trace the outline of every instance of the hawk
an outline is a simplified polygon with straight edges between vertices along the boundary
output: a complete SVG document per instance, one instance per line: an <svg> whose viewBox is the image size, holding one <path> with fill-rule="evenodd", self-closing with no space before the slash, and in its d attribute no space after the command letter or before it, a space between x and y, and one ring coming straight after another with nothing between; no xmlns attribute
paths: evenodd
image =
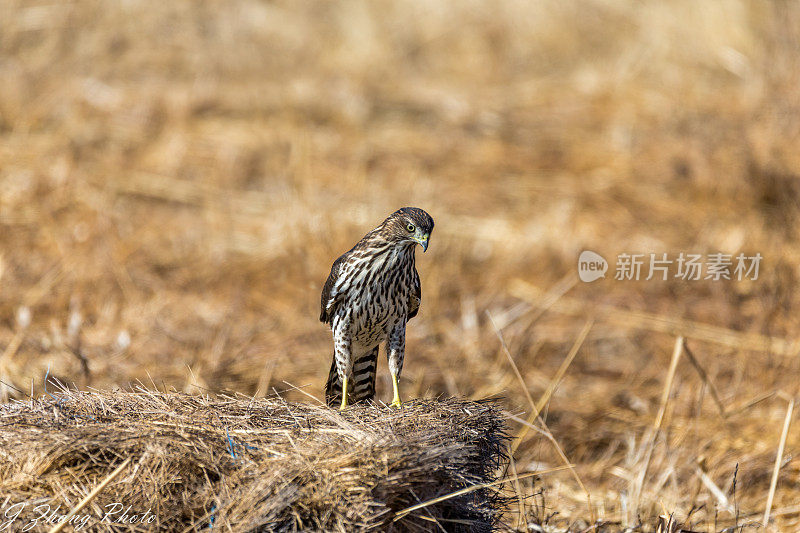
<svg viewBox="0 0 800 533"><path fill-rule="evenodd" d="M334 355L325 391L326 401L331 407L338 403L343 410L348 404L373 399L375 392L375 381L379 344L384 342L393 384L393 407L401 407L398 379L403 367L406 323L417 314L421 299L420 279L415 266L415 245L420 244L426 252L434 223L430 215L417 207L404 207L391 214L377 227L365 235L353 248L336 259L322 291L320 321L331 326L334 342Z"/></svg>

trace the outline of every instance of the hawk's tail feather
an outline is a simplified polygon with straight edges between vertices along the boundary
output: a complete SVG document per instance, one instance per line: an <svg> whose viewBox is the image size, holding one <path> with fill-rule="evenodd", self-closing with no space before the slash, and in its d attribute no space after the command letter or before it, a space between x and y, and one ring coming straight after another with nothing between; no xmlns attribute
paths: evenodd
<svg viewBox="0 0 800 533"><path fill-rule="evenodd" d="M325 397L327 405L333 407L339 405L341 402L342 385L338 375L338 372L336 364L335 356L334 356L325 389Z"/></svg>
<svg viewBox="0 0 800 533"><path fill-rule="evenodd" d="M374 399L375 393L376 371L379 347L377 346L369 352L354 362L353 371L353 385L350 398L355 403Z"/></svg>
<svg viewBox="0 0 800 533"><path fill-rule="evenodd" d="M375 386L377 362L379 347L376 347L353 363L353 375L349 389L348 403L358 403L373 399L375 395ZM328 406L337 406L341 404L342 394L342 386L334 356L326 385L325 396Z"/></svg>

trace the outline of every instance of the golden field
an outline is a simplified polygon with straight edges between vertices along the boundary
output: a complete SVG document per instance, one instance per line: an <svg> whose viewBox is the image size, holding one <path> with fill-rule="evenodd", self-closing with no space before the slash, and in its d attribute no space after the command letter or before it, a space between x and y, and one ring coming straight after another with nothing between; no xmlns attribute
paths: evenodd
<svg viewBox="0 0 800 533"><path fill-rule="evenodd" d="M35 2L0 2L0 384L5 401L41 395L46 373L72 388L146 387L195 393L234 392L306 402L321 397L332 350L329 330L318 322L319 295L332 261L395 209L408 205L425 208L437 222L427 254L417 253L423 296L420 314L409 325L402 389L407 397L503 397L514 441L509 476L572 464L575 468L509 482L503 489L512 499L503 527L523 531L652 530L659 514L672 514L687 530L706 531L758 528L770 508L769 532L800 530L800 427L791 408L800 393L800 240L800 6L793 2L592 1L266 2L251 0L188 2ZM757 280L614 280L614 262L620 253L763 255ZM587 284L577 280L580 251L593 250L610 261L606 278ZM387 368L379 364L378 394L386 402L391 387ZM524 424L535 404L543 408L532 429Z"/></svg>

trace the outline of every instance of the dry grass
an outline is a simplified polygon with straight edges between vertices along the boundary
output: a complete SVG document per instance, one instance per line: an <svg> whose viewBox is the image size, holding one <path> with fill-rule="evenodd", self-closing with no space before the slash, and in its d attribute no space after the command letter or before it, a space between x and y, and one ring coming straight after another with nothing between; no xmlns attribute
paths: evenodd
<svg viewBox="0 0 800 533"><path fill-rule="evenodd" d="M213 527L223 531L357 531L417 531L438 525L453 531L488 531L497 518L498 492L474 486L492 482L505 457L504 420L495 404L452 400L415 400L400 411L376 406L349 409L344 416L324 406L289 404L281 399L211 398L207 396L159 393L155 391L82 393L66 391L34 401L8 404L0 408L0 493L4 494L3 511L15 530L32 523L44 527L37 506L46 505L62 516L125 460L131 465L122 476L98 492L76 516L88 531L146 530L175 531ZM409 507L445 496L442 500L401 515ZM130 518L126 522L116 504L121 504ZM463 495L450 494L463 489L471 489Z"/></svg>
<svg viewBox="0 0 800 533"><path fill-rule="evenodd" d="M781 439L788 403L798 396L800 220L800 10L794 2L592 1L490 2L200 2L10 2L0 3L0 374L3 397L38 396L48 367L62 382L101 389L141 382L192 393L233 391L260 398L278 388L289 401L310 401L285 381L318 396L329 364L330 334L316 321L319 292L332 260L393 209L415 204L431 212L437 223L428 253L419 257L424 304L410 328L402 386L409 397L504 395L511 431L526 436L513 445L516 474L575 464L540 481L519 478L506 488L514 499L503 522L510 528L586 529L593 518L615 527L653 527L660 514L701 532L762 522L770 498L770 529L789 532L800 528L798 438L796 420ZM575 262L584 248L612 259L620 253L762 253L764 261L757 281L575 281ZM693 356L680 357L664 401L672 348L681 334ZM578 352L568 353L588 320L594 321ZM381 369L378 391L386 399L388 373ZM531 409L544 398L540 419Z"/></svg>

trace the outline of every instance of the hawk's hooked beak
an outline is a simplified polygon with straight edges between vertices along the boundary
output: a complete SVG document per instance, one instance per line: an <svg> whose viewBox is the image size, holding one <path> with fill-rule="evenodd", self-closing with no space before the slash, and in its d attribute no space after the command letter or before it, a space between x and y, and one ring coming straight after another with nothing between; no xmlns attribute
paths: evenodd
<svg viewBox="0 0 800 533"><path fill-rule="evenodd" d="M423 252L427 251L429 240L429 234L424 234L416 239L416 240L423 248Z"/></svg>

